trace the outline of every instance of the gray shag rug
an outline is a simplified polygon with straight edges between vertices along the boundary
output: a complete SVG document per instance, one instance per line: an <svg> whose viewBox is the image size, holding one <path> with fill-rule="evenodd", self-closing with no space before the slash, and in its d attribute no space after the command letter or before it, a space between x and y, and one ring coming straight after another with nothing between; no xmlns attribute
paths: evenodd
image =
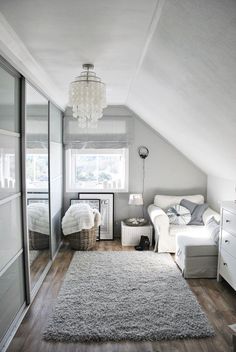
<svg viewBox="0 0 236 352"><path fill-rule="evenodd" d="M120 341L124 340L141 341L151 341L188 338L199 338L213 336L214 332L193 294L169 254L159 254L152 252L142 252L129 251L125 252L75 252L51 316L44 332L44 339L52 341L77 342Z"/></svg>

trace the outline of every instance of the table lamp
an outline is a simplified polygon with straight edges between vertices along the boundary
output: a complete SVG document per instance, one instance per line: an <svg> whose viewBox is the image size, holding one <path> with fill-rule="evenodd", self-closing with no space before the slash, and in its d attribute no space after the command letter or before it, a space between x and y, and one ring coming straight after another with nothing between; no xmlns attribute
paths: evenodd
<svg viewBox="0 0 236 352"><path fill-rule="evenodd" d="M143 198L142 194L130 194L129 197L129 203L127 204L132 205L143 205Z"/></svg>
<svg viewBox="0 0 236 352"><path fill-rule="evenodd" d="M129 196L129 200L128 204L130 205L139 206L143 206L143 198L142 194L137 194L137 193L135 194L130 194ZM142 218L135 217L137 218L132 218L126 219L125 223L130 226L141 226L146 224L147 223L146 219Z"/></svg>

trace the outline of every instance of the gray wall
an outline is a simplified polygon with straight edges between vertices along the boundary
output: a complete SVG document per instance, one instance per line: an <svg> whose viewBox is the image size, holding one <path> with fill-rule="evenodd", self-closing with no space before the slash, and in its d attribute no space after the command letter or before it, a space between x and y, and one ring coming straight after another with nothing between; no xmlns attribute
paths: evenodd
<svg viewBox="0 0 236 352"><path fill-rule="evenodd" d="M132 143L129 149L129 192L141 193L142 189L142 158L141 160L136 149L141 145L147 146L150 152L149 156L146 160L145 197L145 207L153 202L154 195L159 193L162 194L177 194L175 195L200 193L206 196L207 177L203 172L164 139L154 130L128 109L124 107L114 107L106 108L105 115L121 115L125 116L134 115L134 134ZM115 193L115 236L120 236L120 220L130 216L141 216L141 206L136 208L128 205L128 201L129 193ZM64 193L64 211L68 208L70 198L77 198L78 193Z"/></svg>
<svg viewBox="0 0 236 352"><path fill-rule="evenodd" d="M211 207L217 211L219 211L220 207L220 203L223 201L234 200L236 200L236 181L224 179L212 176L208 176L207 185L207 201L211 206Z"/></svg>

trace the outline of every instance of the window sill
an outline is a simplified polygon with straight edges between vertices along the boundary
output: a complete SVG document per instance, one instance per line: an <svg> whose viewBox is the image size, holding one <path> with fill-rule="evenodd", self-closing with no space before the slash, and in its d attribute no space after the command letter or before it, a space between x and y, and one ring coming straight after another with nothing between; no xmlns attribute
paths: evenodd
<svg viewBox="0 0 236 352"><path fill-rule="evenodd" d="M98 193L129 193L129 190L127 189L66 189L66 193Z"/></svg>

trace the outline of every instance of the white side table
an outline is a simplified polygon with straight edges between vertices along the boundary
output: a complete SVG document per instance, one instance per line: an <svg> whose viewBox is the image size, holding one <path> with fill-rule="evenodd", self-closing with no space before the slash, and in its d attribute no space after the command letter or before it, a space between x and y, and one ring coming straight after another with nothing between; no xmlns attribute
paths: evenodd
<svg viewBox="0 0 236 352"><path fill-rule="evenodd" d="M121 225L121 240L122 246L135 246L139 244L141 236L143 235L148 237L150 241L150 245L152 245L153 228L151 224L149 224L142 226L129 226L124 223L122 220Z"/></svg>

